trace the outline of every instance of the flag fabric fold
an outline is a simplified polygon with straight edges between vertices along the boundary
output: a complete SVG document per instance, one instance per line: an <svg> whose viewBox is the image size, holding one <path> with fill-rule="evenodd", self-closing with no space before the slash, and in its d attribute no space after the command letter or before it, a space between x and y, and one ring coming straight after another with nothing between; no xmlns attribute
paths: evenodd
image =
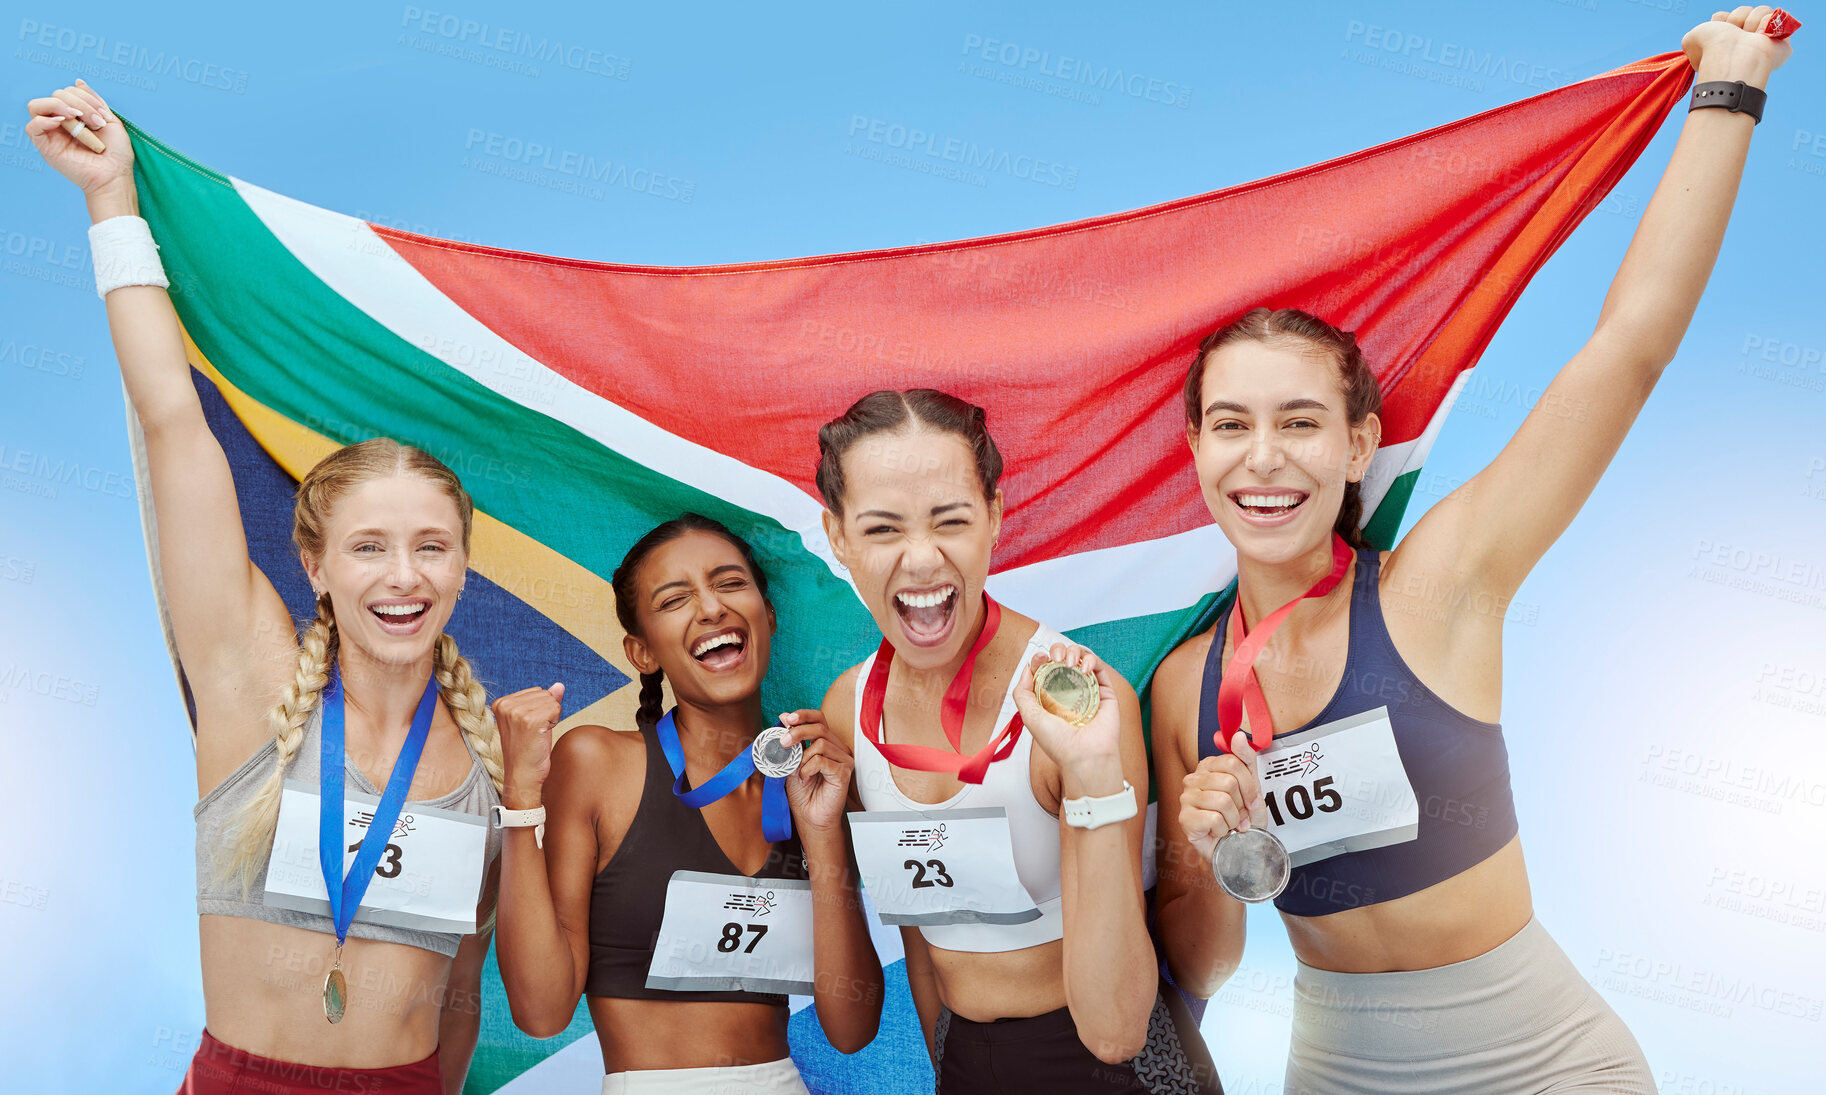
<svg viewBox="0 0 1826 1095"><path fill-rule="evenodd" d="M872 389L934 386L983 405L1006 462L1006 515L989 587L1003 603L1069 632L1143 688L1160 658L1209 620L1235 573L1234 554L1210 521L1192 473L1178 391L1195 345L1207 332L1256 305L1301 307L1355 333L1384 390L1383 438L1364 488L1369 539L1387 547L1453 397L1530 277L1631 166L1690 83L1691 67L1675 52L1326 163L1145 209L979 239L759 263L692 267L636 266L520 253L413 235L314 207L199 166L133 125L142 210L160 246L209 421L230 455L254 556L300 618L312 609L289 538L291 486L333 447L383 434L426 449L456 469L477 503L473 577L451 629L495 694L562 679L576 720L631 726L637 675L625 661L607 580L627 548L651 526L690 508L722 520L756 546L780 614L766 709L816 706L829 683L880 638L824 543L814 479L817 427ZM489 1091L524 1066L529 1053L492 1008L474 1073ZM819 1090L861 1089L864 1057L829 1066Z"/></svg>

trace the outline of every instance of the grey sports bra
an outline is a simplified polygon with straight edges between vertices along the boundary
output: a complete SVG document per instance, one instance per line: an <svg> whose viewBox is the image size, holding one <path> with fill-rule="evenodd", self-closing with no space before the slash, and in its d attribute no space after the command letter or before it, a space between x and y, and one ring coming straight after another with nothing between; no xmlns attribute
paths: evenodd
<svg viewBox="0 0 1826 1095"><path fill-rule="evenodd" d="M245 900L238 881L219 877L227 860L237 818L271 773L276 744L270 740L195 805L197 891L198 913L247 917L334 935L333 923L325 916L264 905L267 863L263 861ZM465 739L464 744L471 756L471 771L456 790L431 800L408 800L414 804L488 817L484 874L500 852L500 834L492 824L492 808L500 801L491 780ZM405 944L454 957L461 941L460 934L425 931L364 922L359 913L348 931L351 937ZM319 773L321 705L306 726L305 735L286 772L286 778L316 784ZM372 796L380 793L357 767L345 764L346 786Z"/></svg>

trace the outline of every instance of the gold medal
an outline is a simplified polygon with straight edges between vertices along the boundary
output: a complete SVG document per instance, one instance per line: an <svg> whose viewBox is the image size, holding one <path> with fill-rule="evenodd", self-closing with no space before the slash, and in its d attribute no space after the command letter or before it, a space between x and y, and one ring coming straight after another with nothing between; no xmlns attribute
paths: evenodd
<svg viewBox="0 0 1826 1095"><path fill-rule="evenodd" d="M346 980L340 968L342 945L339 944L331 967L325 978L322 995L323 1010L327 1021L333 1024L339 1023L343 1019L346 1006Z"/></svg>
<svg viewBox="0 0 1826 1095"><path fill-rule="evenodd" d="M1100 695L1098 683L1092 675L1076 667L1049 660L1037 669L1034 676L1034 691L1039 702L1046 711L1076 726L1083 726L1093 718L1100 706Z"/></svg>

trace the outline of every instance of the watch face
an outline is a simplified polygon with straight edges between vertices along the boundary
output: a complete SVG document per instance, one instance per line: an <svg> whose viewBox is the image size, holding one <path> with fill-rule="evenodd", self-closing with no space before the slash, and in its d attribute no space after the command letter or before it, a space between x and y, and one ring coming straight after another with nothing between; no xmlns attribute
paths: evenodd
<svg viewBox="0 0 1826 1095"><path fill-rule="evenodd" d="M1100 694L1096 680L1088 673L1076 667L1050 661L1040 666L1035 672L1034 691L1042 707L1050 713L1078 727L1089 722L1100 706Z"/></svg>
<svg viewBox="0 0 1826 1095"><path fill-rule="evenodd" d="M1283 891L1290 878L1290 859L1283 843L1268 829L1252 828L1238 832L1232 832L1219 841L1213 854L1212 865L1216 879L1223 890L1236 899L1252 903L1270 900Z"/></svg>
<svg viewBox="0 0 1826 1095"><path fill-rule="evenodd" d="M789 776L798 769L803 757L803 743L797 743L787 746L783 740L788 732L785 727L776 725L765 730L757 736L753 744L752 753L756 769L766 776L775 777Z"/></svg>

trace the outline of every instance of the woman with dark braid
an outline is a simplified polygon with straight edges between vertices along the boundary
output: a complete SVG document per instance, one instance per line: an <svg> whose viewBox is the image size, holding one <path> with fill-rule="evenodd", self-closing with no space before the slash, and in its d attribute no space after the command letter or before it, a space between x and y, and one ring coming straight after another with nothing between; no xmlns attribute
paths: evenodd
<svg viewBox="0 0 1826 1095"><path fill-rule="evenodd" d="M505 809L544 812L544 831L519 829L505 840L498 959L515 1022L529 1034L548 1038L568 1026L580 997L585 995L603 1049L604 1092L806 1091L788 1052L786 993L811 994L825 1035L842 1052L855 1052L874 1038L880 1017L883 974L863 916L843 820L853 761L814 709L782 715L781 751L802 753L797 769L784 777L757 770L750 754L764 725L760 695L776 624L764 574L747 543L715 520L689 513L655 528L632 547L612 579L627 655L642 675L637 733L579 725L552 742L564 686L523 690L495 703L506 755ZM667 683L677 706L663 709Z"/></svg>

